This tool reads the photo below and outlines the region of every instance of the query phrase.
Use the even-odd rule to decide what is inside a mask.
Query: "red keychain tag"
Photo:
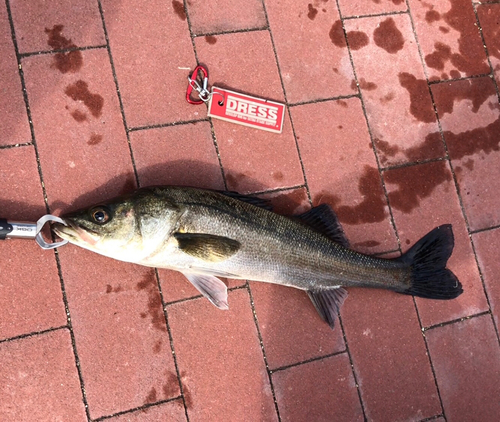
[[[207,88],[208,84],[208,71],[202,66],[197,66],[191,76],[192,77],[188,77],[189,83],[186,95],[186,100],[191,104],[201,104],[208,101],[208,116],[232,122],[238,124],[276,133],[281,133],[283,128],[285,108],[284,104],[271,101],[264,99],[243,94],[214,86],[210,92]],[[192,98],[193,90],[197,92],[199,97],[198,99]],[[200,84],[197,80],[201,74]]]
[[[283,128],[285,105],[283,104],[239,93],[213,86],[212,88],[208,108],[208,116],[259,129],[277,133],[281,133]]]

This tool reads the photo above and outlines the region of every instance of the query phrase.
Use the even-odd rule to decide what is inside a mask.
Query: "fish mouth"
[[[84,228],[78,225],[72,221],[67,219],[63,219],[66,225],[60,223],[56,223],[52,224],[52,229],[56,235],[63,239],[76,244],[81,243],[85,243],[93,246],[98,242],[99,238],[97,235],[97,233],[90,229]]]

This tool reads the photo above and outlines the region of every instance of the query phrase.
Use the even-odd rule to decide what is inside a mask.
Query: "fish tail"
[[[415,245],[398,259],[407,265],[411,268],[410,286],[401,293],[432,299],[441,299],[443,300],[457,298],[463,291],[462,286],[458,279],[450,270],[446,268],[446,264],[453,250],[454,244],[454,239],[451,224],[439,226],[420,239]]]

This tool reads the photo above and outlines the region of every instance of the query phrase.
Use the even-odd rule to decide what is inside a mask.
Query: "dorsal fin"
[[[345,247],[349,247],[349,242],[345,235],[342,227],[336,215],[328,204],[321,204],[302,214],[294,217],[298,218],[301,221],[307,224],[315,230],[323,234],[337,243]]]
[[[232,191],[217,191],[224,195],[256,206],[267,210],[272,212],[273,208],[271,203],[268,199],[260,198],[255,196],[242,194]]]

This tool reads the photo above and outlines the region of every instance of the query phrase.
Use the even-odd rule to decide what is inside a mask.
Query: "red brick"
[[[242,192],[252,192],[296,186],[304,183],[290,122],[286,114],[283,134],[275,134],[215,119],[213,121],[214,129],[225,174],[228,188]],[[214,85],[221,84],[234,90],[269,99],[283,101],[284,97],[268,31],[257,31],[255,32],[237,33],[218,36],[216,44],[210,44],[199,38],[195,41],[200,61],[208,66],[210,83]],[[252,69],[252,71],[235,71],[234,62],[238,69]]]
[[[317,0],[308,4],[291,0],[285,0],[278,2],[268,2],[266,6],[281,72],[283,82],[289,103],[307,101],[357,93],[357,88],[350,85],[354,78],[345,41],[343,45],[332,43],[331,34],[332,28],[340,22],[336,3],[332,1]]]
[[[106,43],[100,14],[97,3],[91,2],[80,2],[76,0],[52,0],[49,4],[45,2],[21,2],[17,1],[11,2],[11,11],[20,53],[24,53],[49,50],[102,45]],[[57,38],[53,41],[62,41],[62,43],[58,42],[56,47],[49,43],[49,32],[56,26],[63,26],[62,31],[56,31],[67,40]]]
[[[410,0],[409,3],[418,40],[426,65],[428,75],[430,80],[449,79],[480,74],[490,73],[489,67],[478,28],[472,4],[469,0],[457,0],[450,2],[429,3],[416,0]]]
[[[482,273],[494,320],[497,327],[500,327],[500,285],[497,276],[500,272],[500,264],[498,260],[498,250],[500,250],[500,229],[477,233],[473,235],[473,241],[479,265]]]
[[[129,413],[107,419],[106,420],[112,422],[156,422],[160,421],[183,422],[186,420],[183,402],[179,399],[170,402],[155,406],[149,407]]]
[[[341,328],[338,322],[333,332],[326,323],[322,320],[305,292],[294,288],[265,283],[252,282],[250,284],[253,296],[255,309],[265,349],[269,367],[273,369],[341,351],[345,349]]]
[[[3,3],[0,7],[0,56],[2,59],[0,62],[0,81],[1,85],[0,106],[0,132],[2,135],[0,139],[0,145],[12,145],[20,143],[26,143],[31,141],[31,135],[24,100],[22,93],[18,66],[11,34],[11,30],[5,6]]]
[[[500,84],[500,45],[498,41],[500,36],[499,28],[500,16],[500,4],[491,4],[489,5],[477,5],[477,13],[482,30],[483,35],[491,64],[493,68],[495,77],[497,81],[497,84]]]
[[[40,421],[56,420],[65,421],[87,421],[70,336],[68,330],[59,330],[41,335],[8,342],[0,344],[0,419],[4,422],[13,422],[33,420]]]
[[[180,393],[171,351],[170,344],[155,275],[153,269],[115,261],[68,244],[60,252],[62,272],[65,283],[76,343],[90,411],[92,419],[141,406],[145,404],[176,397]]]
[[[263,4],[258,0],[213,0],[209,1],[203,0],[188,0],[187,7],[191,28],[194,34],[205,34],[231,31],[265,27],[267,24]],[[182,1],[175,1],[176,7],[181,12]],[[213,38],[209,38],[210,42],[213,42]]]
[[[390,222],[387,204],[383,190],[360,101],[356,97],[352,99],[318,103],[292,107],[291,112],[305,173],[314,205],[328,202],[337,213],[352,247],[361,251],[371,253],[395,249],[397,244]],[[328,115],[328,123],[324,122]]]
[[[447,267],[454,272],[462,284],[464,293],[456,299],[446,301],[417,298],[418,309],[423,326],[428,326],[470,315],[487,310],[487,305],[469,237],[464,222],[448,163],[443,161],[392,170],[385,172],[384,177],[395,222],[403,250],[406,250],[428,232],[439,225],[452,223],[455,241],[455,247]]]
[[[352,374],[349,360],[346,354],[336,356],[308,363],[273,373],[273,380],[278,406],[282,420],[301,422],[312,421],[318,422],[323,421],[363,421],[363,415],[354,379]],[[307,405],[304,405],[305,399],[307,397]]]
[[[106,0],[102,2],[110,45],[128,127],[144,126],[197,119],[206,115],[205,107],[189,105],[184,98],[188,82],[189,69],[194,69],[196,62],[185,17],[177,8],[178,1],[168,2],[158,0],[145,3],[140,0],[127,0],[119,3]]]
[[[56,263],[53,252],[41,250],[34,240],[17,239],[19,240],[5,240],[0,243],[0,249],[4,264],[0,284],[0,338],[6,338],[59,326],[66,325],[66,318]],[[1,216],[11,221],[35,221],[46,213],[33,146],[0,150],[0,159],[2,163],[2,170],[0,174],[0,183],[3,188],[2,199],[0,200]]]
[[[438,127],[429,91],[409,17],[405,15],[394,15],[351,20],[345,21],[348,41],[365,39],[366,45],[358,42],[360,48],[351,49],[354,64],[373,138],[383,167],[405,162],[442,157],[445,153],[440,136],[436,134]]]
[[[471,230],[477,230],[500,224],[500,199],[494,193],[500,189],[500,170],[498,163],[500,156],[500,140],[498,136],[500,128],[500,107],[494,83],[489,77],[485,77],[433,85],[432,90],[444,135],[460,189],[460,192]]]
[[[404,0],[359,0],[355,2],[347,0],[339,0],[340,9],[343,17],[350,16],[369,15],[405,11],[407,8]]]
[[[23,64],[33,121],[36,128],[36,137],[47,194],[52,210],[66,208],[71,203],[73,207],[86,207],[99,200],[107,199],[118,194],[127,186],[134,185],[133,170],[126,136],[121,118],[118,100],[107,53],[104,49],[82,51],[83,65],[79,72],[62,74],[53,67],[54,55],[33,56],[23,59]]]
[[[229,311],[221,311],[204,299],[195,300],[169,305],[167,309],[179,370],[181,375],[189,419],[193,421],[248,420],[277,420],[268,377],[264,363],[247,291],[242,288],[229,293]]]
[[[367,418],[371,421],[404,420],[420,420],[440,413],[441,409],[431,369],[414,306],[411,298],[391,292],[371,289],[360,289],[350,288],[348,297],[341,311],[344,328]]]
[[[135,163],[138,173],[141,186],[154,185],[177,185],[192,186],[216,189],[224,189],[222,174],[212,136],[209,122],[200,122],[198,123],[137,131],[130,133],[130,137]]]
[[[486,315],[433,329],[425,333],[444,409],[447,420],[465,420],[492,421],[497,419],[500,409],[500,354],[497,337],[490,316]]]

